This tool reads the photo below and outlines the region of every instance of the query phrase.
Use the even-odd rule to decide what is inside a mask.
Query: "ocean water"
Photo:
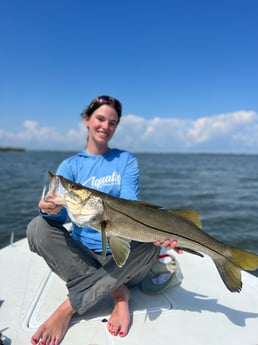
[[[140,199],[149,202],[173,209],[199,209],[204,230],[217,239],[224,242],[258,254],[258,155],[202,154],[137,154],[140,168]],[[43,186],[49,183],[47,173],[48,169],[54,172],[58,164],[65,158],[73,154],[72,152],[46,152],[28,151],[26,152],[0,152],[1,165],[0,170],[0,248],[9,244],[12,232],[16,241],[26,236],[26,224],[38,213],[37,204],[42,192]]]

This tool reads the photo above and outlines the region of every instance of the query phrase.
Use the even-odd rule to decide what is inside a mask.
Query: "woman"
[[[153,264],[159,252],[159,246],[174,248],[177,242],[168,240],[163,243],[157,240],[154,244],[131,242],[131,254],[122,269],[117,267],[107,246],[107,257],[103,259],[102,252],[101,234],[97,231],[88,227],[81,228],[73,224],[73,230],[70,235],[63,226],[67,218],[66,209],[50,200],[41,199],[39,203],[40,215],[31,221],[27,230],[27,235],[30,249],[43,257],[51,269],[66,282],[69,293],[67,298],[49,318],[39,328],[31,339],[31,344],[52,345],[57,345],[63,337],[74,313],[83,314],[99,300],[108,294],[112,293],[114,300],[114,308],[106,326],[111,334],[123,337],[127,334],[130,323],[129,303],[130,293],[128,287],[142,280]],[[134,155],[126,151],[110,148],[108,144],[114,133],[121,118],[122,106],[120,102],[111,96],[99,96],[91,102],[82,114],[83,121],[88,129],[88,136],[85,150],[63,161],[58,168],[56,173],[81,184],[105,192],[114,196],[133,200],[137,199],[139,171],[137,161]]]

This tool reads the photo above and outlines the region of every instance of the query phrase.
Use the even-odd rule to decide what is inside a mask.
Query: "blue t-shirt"
[[[85,150],[63,161],[57,169],[56,174],[83,185],[106,193],[116,197],[133,200],[137,200],[138,195],[139,173],[138,163],[136,158],[132,153],[116,149],[113,149],[102,155],[88,154]],[[79,227],[73,223],[72,237],[77,240],[90,249],[98,253],[102,253],[102,246],[101,233],[89,227]],[[42,215],[45,217],[54,219],[62,224],[66,222],[67,218],[67,212],[64,207],[58,215]],[[107,252],[111,252],[110,251],[107,245]]]

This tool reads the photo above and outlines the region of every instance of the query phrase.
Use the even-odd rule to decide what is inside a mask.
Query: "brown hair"
[[[122,113],[122,106],[121,102],[113,97],[105,95],[103,95],[95,98],[86,108],[81,114],[82,117],[90,117],[94,111],[103,105],[109,105],[115,109],[117,113],[118,117],[118,121],[119,123]]]

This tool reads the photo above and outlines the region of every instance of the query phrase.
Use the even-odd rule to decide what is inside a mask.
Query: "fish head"
[[[57,177],[60,182],[60,186],[59,190],[65,190],[64,197],[64,199],[67,205],[80,204],[81,206],[86,203],[86,202],[92,195],[92,193],[84,186],[80,184],[67,179],[60,175]]]
[[[101,217],[103,213],[103,203],[100,197],[94,196],[91,190],[80,184],[67,179],[60,175],[54,175],[50,172],[49,174],[51,178],[49,186],[49,191],[48,193],[53,201],[56,203],[63,204],[66,208],[71,219],[71,220],[79,226],[83,226],[88,225],[95,227],[94,228],[98,227]]]
[[[50,172],[48,172],[48,173],[50,177],[50,182],[48,187],[48,191],[45,197],[43,198],[46,200],[52,201],[56,204],[59,204],[64,205],[65,203],[65,196],[66,190],[61,183],[59,176],[55,175]]]

